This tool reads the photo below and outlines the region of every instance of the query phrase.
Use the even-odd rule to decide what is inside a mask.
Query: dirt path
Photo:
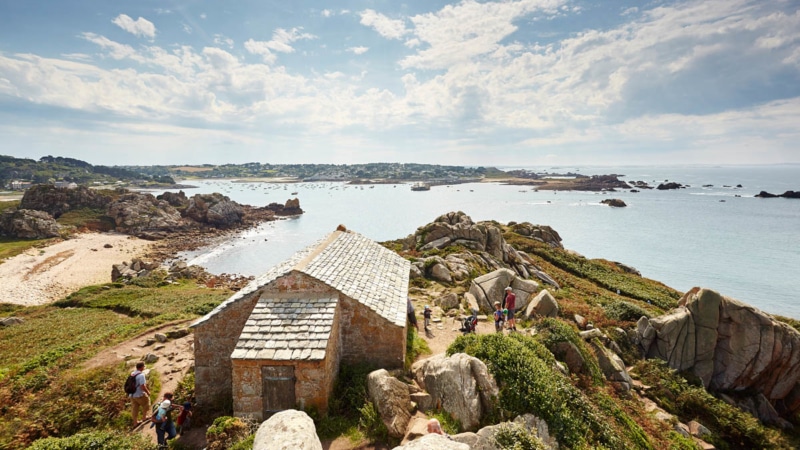
[[[146,376],[151,376],[152,372],[157,372],[161,381],[161,388],[157,397],[159,402],[165,392],[174,392],[178,384],[194,365],[193,340],[193,334],[174,339],[169,339],[162,343],[158,342],[155,338],[156,333],[165,334],[173,330],[185,329],[192,321],[170,323],[150,330],[130,340],[104,350],[83,364],[85,368],[91,368],[117,364],[126,361],[132,371],[136,362],[141,360],[148,354],[158,355],[158,361],[146,366]],[[198,428],[190,430],[177,440],[186,448],[199,449],[205,448],[205,428]],[[147,423],[135,430],[155,443],[155,432]]]

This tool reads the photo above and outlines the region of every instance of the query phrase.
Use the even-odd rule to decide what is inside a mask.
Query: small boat
[[[411,190],[414,191],[426,191],[430,190],[430,186],[426,183],[418,182],[420,183],[415,183],[411,186]]]
[[[293,192],[289,195],[296,195],[299,193],[297,192]]]

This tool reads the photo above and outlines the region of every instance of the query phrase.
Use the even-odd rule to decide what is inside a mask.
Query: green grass
[[[420,337],[416,329],[409,324],[407,327],[406,354],[405,363],[405,368],[408,370],[419,355],[431,354],[431,351],[426,340]]]
[[[13,257],[22,253],[31,248],[37,248],[46,245],[51,239],[29,240],[20,240],[16,238],[12,238],[0,237],[0,264],[6,259]]]
[[[627,273],[609,261],[599,259],[591,260],[567,252],[563,250],[553,248],[546,244],[507,231],[504,236],[509,244],[529,254],[538,256],[555,266],[575,276],[592,282],[602,288],[612,292],[619,290],[620,295],[654,305],[663,310],[672,309],[681,297],[681,293],[659,282]]]
[[[143,288],[135,286],[109,285],[87,287],[52,305],[12,310],[14,315],[23,319],[23,324],[0,328],[0,406],[0,438],[0,448],[23,448],[37,439],[49,436],[66,436],[87,429],[122,429],[128,426],[130,417],[121,388],[129,370],[123,365],[82,371],[80,364],[103,349],[131,338],[155,326],[181,319],[192,319],[230,296],[231,291],[199,287],[190,281],[158,288]],[[159,382],[157,375],[152,373],[149,382],[156,393]]]
[[[57,220],[60,225],[67,226],[73,226],[78,228],[85,227],[89,227],[104,231],[114,230],[115,226],[113,219],[107,216],[104,209],[80,208],[66,212],[60,216]]]

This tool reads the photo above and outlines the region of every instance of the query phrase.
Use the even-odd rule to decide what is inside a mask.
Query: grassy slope
[[[41,437],[71,435],[82,429],[124,428],[127,422],[124,396],[120,394],[126,371],[124,367],[106,367],[89,371],[77,369],[78,365],[103,349],[124,341],[148,329],[171,321],[198,317],[231,295],[231,291],[199,287],[191,283],[156,287],[155,283],[147,287],[114,285],[90,286],[53,305],[14,309],[12,314],[25,320],[22,324],[0,329],[0,406],[0,444],[0,448],[20,448]]]

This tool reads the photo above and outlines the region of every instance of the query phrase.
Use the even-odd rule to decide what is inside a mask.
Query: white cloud
[[[363,25],[373,28],[382,36],[389,39],[400,39],[407,32],[404,21],[399,19],[392,19],[371,9],[367,9],[360,13],[361,18],[360,23]]]
[[[182,22],[181,24],[182,26],[182,30],[187,34],[192,34],[193,30],[192,27],[187,24]]]
[[[120,14],[111,21],[122,29],[138,37],[146,37],[152,39],[155,37],[156,29],[153,23],[141,17],[134,21],[132,18],[124,14]]]
[[[271,41],[257,41],[250,39],[245,42],[245,47],[248,52],[259,55],[263,58],[264,62],[271,63],[275,62],[277,56],[272,52],[291,53],[295,51],[290,44],[299,40],[304,40],[317,39],[314,35],[302,32],[302,28],[295,27],[289,30],[279,28],[274,31]]]
[[[227,46],[227,47],[232,49],[234,47],[234,43],[233,39],[230,38],[221,34],[216,34],[215,33],[213,42],[217,45],[220,46]]]
[[[92,56],[84,53],[64,53],[66,54],[61,54],[61,56],[68,59],[80,61],[84,62],[88,62],[92,60]]]
[[[330,17],[334,14],[331,10],[327,9],[325,9],[321,11],[321,15],[324,17]]]
[[[199,17],[204,20],[207,18],[207,14],[205,13],[201,13]]]
[[[346,51],[351,52],[357,55],[360,55],[366,53],[369,49],[369,47],[359,46],[355,47],[349,47]]]

